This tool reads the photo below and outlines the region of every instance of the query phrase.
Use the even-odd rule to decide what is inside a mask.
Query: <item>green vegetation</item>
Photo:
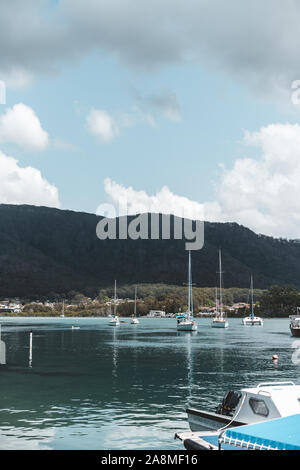
[[[157,284],[142,284],[138,286],[137,315],[142,316],[147,315],[150,310],[163,310],[167,313],[176,313],[186,310],[186,287]],[[255,314],[264,317],[285,317],[297,313],[297,308],[300,304],[300,291],[291,286],[273,286],[266,290],[254,289]],[[89,298],[78,292],[72,290],[72,296],[65,301],[65,317],[106,316],[114,311],[111,301],[113,294],[113,288],[101,289],[94,299]],[[249,307],[232,310],[228,308],[235,303],[250,303],[249,289],[229,288],[223,290],[224,309],[229,317],[246,316],[251,312]],[[1,313],[1,315],[12,316],[54,316],[58,317],[62,314],[63,306],[61,302],[56,301],[52,306],[35,303],[27,303],[22,313]],[[207,311],[215,305],[215,288],[193,288],[195,317],[199,312]],[[118,291],[120,302],[117,307],[117,314],[122,317],[130,317],[134,311],[134,285],[125,285],[119,287]]]
[[[292,286],[272,286],[271,288],[264,292],[260,299],[259,306],[259,310],[263,312],[265,316],[276,317],[285,317],[291,315],[297,314],[297,307],[300,307],[300,292]]]
[[[151,291],[153,283],[174,286],[182,287],[186,279],[187,267],[187,254],[184,246],[185,240],[99,240],[96,235],[96,225],[100,218],[95,215],[42,207],[11,205],[2,204],[0,208],[0,298],[17,297],[31,301],[60,300],[73,298],[75,291],[86,297],[95,298],[101,290],[102,295],[111,295],[114,279],[123,285],[149,284],[147,297],[151,305]],[[254,277],[254,286],[264,290],[273,285],[283,286],[288,284],[300,289],[300,243],[292,241],[257,235],[250,230],[237,224],[227,223],[205,223],[205,244],[203,249],[192,254],[193,280],[196,288],[206,288],[200,293],[195,289],[195,304],[200,305],[212,301],[214,294],[208,288],[214,288],[217,282],[218,247],[222,247],[225,288],[236,287],[245,289],[245,299],[248,294],[251,272]],[[182,302],[179,298],[173,298],[174,305],[166,306],[172,310]],[[224,301],[230,304],[230,296],[234,297],[234,293],[227,290],[229,298]],[[119,296],[125,297],[121,291],[117,291]],[[167,303],[163,297],[159,302]]]

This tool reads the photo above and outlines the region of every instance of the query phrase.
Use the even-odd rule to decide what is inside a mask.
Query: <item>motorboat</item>
[[[253,291],[253,276],[251,275],[250,289],[251,295],[251,311],[250,315],[244,318],[243,318],[242,322],[244,326],[263,326],[263,319],[260,317],[255,316],[254,311]]]
[[[295,385],[294,382],[289,381],[285,382],[267,382],[261,383],[252,388],[244,388],[238,391],[228,391],[214,412],[207,411],[190,408],[186,410],[191,431],[214,430],[227,426],[234,427],[287,416],[300,412],[300,385]]]
[[[218,292],[216,288],[216,310],[214,318],[213,318],[211,326],[215,328],[227,328],[229,325],[228,321],[225,317],[224,311],[223,310],[222,289],[222,268],[221,249],[219,249],[219,299],[218,296]]]
[[[176,317],[177,323],[177,331],[193,331],[197,330],[197,325],[193,317],[193,301],[192,282],[191,259],[191,253],[189,249],[188,262],[188,301],[187,312],[182,314],[178,314]]]
[[[296,337],[300,337],[300,314],[296,315],[292,315],[288,318],[290,318],[290,330],[293,336]],[[297,307],[297,313],[299,308],[300,307]]]
[[[203,431],[195,433],[191,432],[180,432],[175,434],[175,438],[180,439],[187,450],[265,450],[273,451],[286,450],[300,450],[300,439],[299,435],[300,423],[300,413],[296,414],[238,427],[239,428],[227,428],[217,431]]]

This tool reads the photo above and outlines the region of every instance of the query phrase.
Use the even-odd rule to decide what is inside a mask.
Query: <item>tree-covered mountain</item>
[[[117,279],[119,284],[146,283],[160,283],[181,285],[186,281],[187,259],[184,240],[117,240],[99,240],[96,234],[96,225],[100,219],[97,215],[43,207],[12,205],[4,205],[0,206],[0,297],[20,296],[29,298],[49,295],[53,293],[67,293],[73,289],[92,296],[102,287],[108,287]],[[248,287],[250,274],[253,273],[255,287],[264,288],[274,284],[281,285],[290,284],[300,288],[300,243],[259,235],[244,227],[234,223],[205,223],[205,243],[203,249],[192,252],[193,272],[193,282],[200,287],[214,287],[217,281],[218,247],[223,249],[224,287]]]

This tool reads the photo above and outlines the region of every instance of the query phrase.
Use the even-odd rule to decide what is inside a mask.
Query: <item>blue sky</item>
[[[164,58],[156,57],[171,38],[164,31],[165,43],[153,50],[153,60],[144,61],[142,45],[138,52],[135,45],[123,45],[112,24],[107,37],[93,38],[94,43],[84,48],[81,41],[75,54],[67,40],[61,42],[62,53],[54,47],[44,30],[37,29],[43,40],[44,50],[32,54],[24,64],[14,58],[15,50],[8,47],[6,62],[0,63],[0,78],[7,83],[7,105],[0,105],[0,117],[17,104],[22,103],[33,110],[49,140],[45,148],[37,150],[8,138],[4,131],[2,141],[0,124],[0,149],[4,155],[13,157],[21,168],[31,167],[40,171],[43,178],[57,189],[60,207],[66,209],[95,212],[100,203],[117,198],[105,190],[104,181],[108,177],[119,186],[145,192],[147,197],[158,195],[162,187],[167,186],[172,194],[204,205],[207,220],[236,221],[262,232],[284,236],[297,237],[298,206],[270,206],[280,171],[274,167],[277,156],[272,156],[272,165],[269,158],[268,144],[275,139],[284,146],[285,132],[291,131],[296,141],[298,135],[299,109],[290,103],[290,83],[297,75],[292,75],[289,67],[276,70],[276,50],[271,50],[265,37],[265,56],[272,58],[267,65],[259,60],[251,66],[251,77],[247,72],[250,63],[240,58],[240,51],[236,52],[237,59],[232,64],[236,41],[228,61],[215,47],[214,42],[219,33],[207,33],[202,42],[210,35],[209,53],[195,55],[193,48],[185,45],[186,35],[178,46],[178,51],[164,52]],[[106,141],[89,131],[87,119],[92,109],[104,112],[116,126],[117,132]],[[271,189],[257,198],[255,183],[251,183],[251,179],[258,179],[253,167],[258,161],[260,173],[266,170],[266,179],[275,181]],[[62,30],[67,29],[66,10],[76,24],[72,2],[53,2],[55,12],[61,20]],[[45,18],[51,24],[50,3],[41,1],[28,3],[42,25]],[[291,228],[285,229],[286,222],[283,218],[278,225],[278,216],[289,210],[296,214]],[[16,85],[11,72],[18,66],[26,84]],[[106,1],[100,2],[99,14],[117,15],[116,9],[111,12]],[[250,56],[261,46],[253,40],[244,52]],[[153,41],[138,29],[136,33],[144,35],[146,58]],[[249,202],[236,208],[236,200],[245,189],[244,200],[249,194]],[[233,24],[236,28],[235,38],[243,40],[237,17]],[[88,15],[88,8],[84,10],[84,2],[77,1],[73,4]],[[173,18],[175,26],[182,26],[180,15]],[[186,46],[184,60],[175,56]],[[282,189],[286,195],[287,183],[294,188],[291,177]],[[257,14],[261,13],[259,2],[254,2]],[[16,202],[15,193],[11,201],[5,197],[1,202]],[[89,30],[80,23],[81,35]],[[99,30],[105,26],[93,18]],[[88,0],[92,7],[96,8],[94,0]],[[174,2],[180,10],[182,2]],[[217,10],[220,2],[212,2]],[[37,5],[43,6],[43,16]],[[283,199],[278,188],[278,199]],[[245,141],[245,132],[251,136]],[[134,18],[130,18],[130,25],[134,24]],[[282,12],[277,7],[279,19]],[[275,27],[269,35],[276,34]],[[19,0],[12,0],[16,7]],[[154,15],[157,2],[153,3]],[[126,35],[130,38],[131,28]]]

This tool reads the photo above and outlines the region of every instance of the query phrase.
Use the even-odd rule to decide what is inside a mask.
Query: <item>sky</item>
[[[300,238],[300,97],[299,36],[300,4],[295,0],[267,0],[261,1],[175,0],[36,0],[0,0],[0,203],[41,205],[102,214],[108,203],[124,212],[158,211],[213,221],[241,223],[258,233],[287,238]]]

